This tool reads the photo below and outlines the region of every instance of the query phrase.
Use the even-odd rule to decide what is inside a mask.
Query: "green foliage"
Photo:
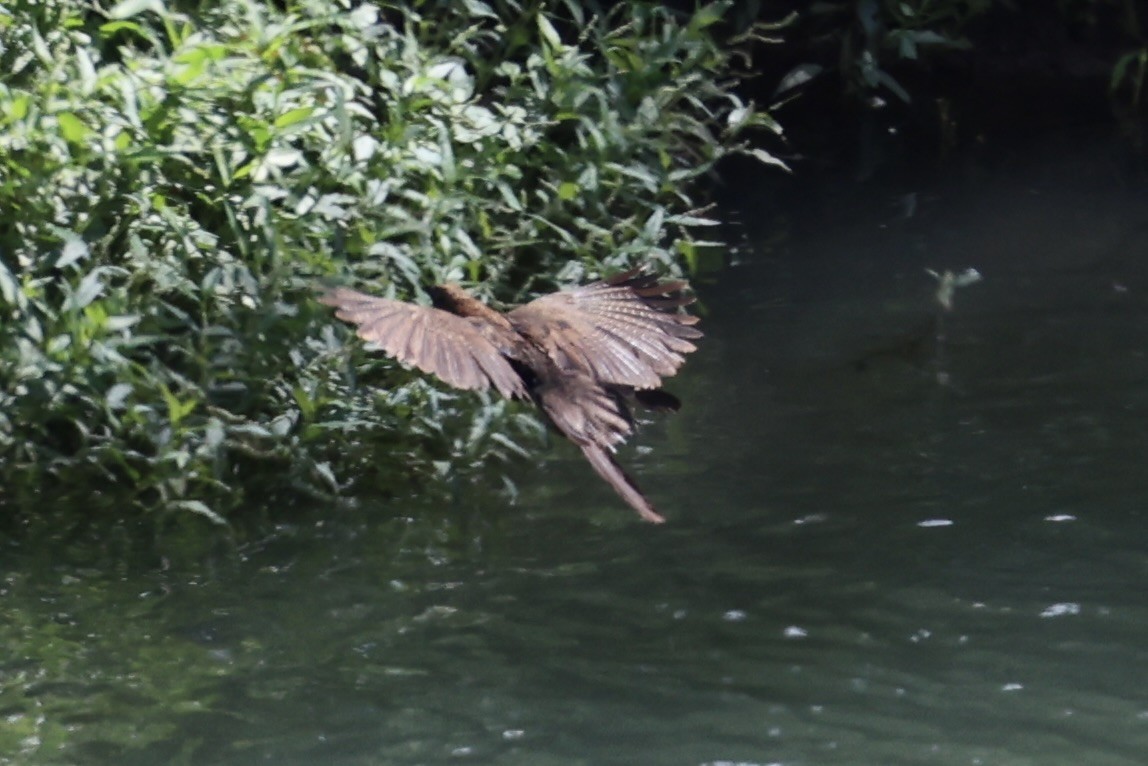
[[[1134,109],[1139,109],[1142,102],[1146,75],[1148,75],[1148,46],[1136,50],[1130,51],[1120,56],[1114,65],[1110,85],[1110,90],[1114,95],[1123,91],[1127,94],[1128,101]]]
[[[782,84],[783,88],[797,85],[826,71],[836,71],[841,78],[846,91],[859,98],[894,96],[907,103],[912,100],[911,94],[893,74],[894,66],[923,58],[928,51],[967,48],[971,45],[962,33],[968,22],[993,8],[994,0],[830,0],[811,5],[799,24],[796,37],[816,41],[820,49],[834,51],[834,57],[802,62],[787,75]]]
[[[1063,11],[1067,17],[1074,10],[1085,17],[1084,21],[1090,28],[1103,29],[1116,33],[1126,49],[1114,62],[1110,79],[1110,94],[1118,104],[1127,105],[1133,115],[1141,113],[1144,103],[1145,82],[1148,75],[1148,32],[1141,21],[1142,11],[1138,11],[1138,5],[1130,0],[1110,0],[1106,3],[1080,3],[1081,8],[1071,4]],[[1115,12],[1115,20],[1110,20],[1105,25],[1098,17],[1100,8],[1106,8]]]
[[[522,5],[514,0],[361,5],[339,0],[301,0],[280,5],[244,0],[200,4],[129,0],[113,5],[15,0],[0,11],[0,367],[0,502],[26,503],[58,487],[113,505],[196,513],[221,524],[247,494],[279,487],[315,494],[344,492],[351,478],[389,490],[410,479],[444,473],[461,478],[514,453],[538,424],[507,402],[456,396],[363,350],[311,297],[321,282],[334,280],[401,297],[417,296],[420,283],[448,279],[474,283],[483,298],[517,299],[534,289],[644,260],[670,271],[697,251],[694,231],[713,224],[698,208],[691,185],[729,151],[760,152],[740,142],[746,129],[777,126],[729,93],[730,52],[710,35],[728,3],[712,4],[685,18],[654,4],[628,3],[592,17],[576,2]],[[475,400],[482,414],[459,411]]]

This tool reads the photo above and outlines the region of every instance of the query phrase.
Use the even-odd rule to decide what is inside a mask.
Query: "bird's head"
[[[435,307],[455,313],[455,309],[472,301],[476,300],[470,293],[456,283],[445,283],[447,284],[429,286],[426,291]]]
[[[492,309],[459,285],[451,283],[429,287],[427,291],[435,307],[456,315],[481,319],[499,326],[507,326],[507,320],[498,312]]]

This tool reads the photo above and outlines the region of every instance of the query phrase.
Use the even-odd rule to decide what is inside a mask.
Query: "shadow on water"
[[[523,467],[517,507],[478,499],[445,509],[414,501],[363,502],[359,512],[320,509],[257,544],[215,556],[220,566],[133,566],[116,553],[73,544],[53,560],[18,548],[6,552],[0,590],[0,636],[12,651],[0,665],[0,763],[665,764],[1140,764],[1148,750],[1148,609],[1143,426],[1148,405],[1148,231],[1145,187],[1129,185],[1103,143],[1036,145],[993,167],[974,166],[945,183],[827,187],[818,220],[776,240],[765,230],[718,283],[702,290],[708,338],[676,387],[688,405],[678,417],[648,427],[627,460],[671,519],[662,529],[639,524],[567,449],[542,467]],[[929,269],[979,269],[985,280],[958,292],[938,341]]]

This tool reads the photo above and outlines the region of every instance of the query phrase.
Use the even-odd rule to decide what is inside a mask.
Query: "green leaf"
[[[514,192],[505,181],[498,180],[495,185],[500,194],[507,205],[512,210],[519,212],[524,209]]]
[[[1110,93],[1116,90],[1124,78],[1127,68],[1135,59],[1135,53],[1127,53],[1118,59],[1112,70],[1109,86]]]
[[[108,317],[103,326],[110,332],[118,332],[130,328],[139,322],[141,318],[139,315],[118,315]]]
[[[316,411],[316,402],[304,388],[300,386],[295,386],[292,390],[293,398],[300,409],[300,413],[304,420],[312,420]]]
[[[226,433],[221,422],[218,418],[211,418],[208,422],[204,432],[204,445],[208,448],[212,450],[218,449],[224,442]]]
[[[690,28],[695,31],[703,30],[721,21],[724,17],[726,12],[733,3],[729,0],[724,0],[720,2],[715,2],[698,9],[694,14],[689,23]]]
[[[191,512],[203,516],[213,523],[220,526],[228,526],[227,521],[203,502],[199,500],[189,499],[191,500],[180,500],[172,502],[169,507],[175,510],[182,510]]]
[[[537,17],[537,25],[542,36],[547,45],[552,49],[557,50],[561,50],[563,46],[561,39],[556,29],[543,13],[539,13]]]
[[[71,112],[61,112],[56,115],[57,122],[60,128],[61,133],[66,140],[72,143],[82,143],[89,133],[89,129],[85,123],[75,114]]]
[[[330,486],[333,491],[338,492],[340,489],[337,479],[328,462],[318,462],[313,465],[314,470]]]
[[[498,19],[498,14],[491,8],[489,4],[480,0],[463,0],[463,4],[465,5],[467,10],[470,15],[478,17],[484,17]]]
[[[133,386],[128,383],[117,383],[110,387],[107,392],[105,399],[105,403],[108,408],[112,410],[119,410],[124,408],[126,399],[130,395],[133,390]]]
[[[684,227],[715,226],[720,225],[722,221],[683,214],[681,215],[675,215],[671,216],[666,219],[668,223],[673,223]]]
[[[78,48],[75,53],[77,67],[79,74],[79,84],[81,93],[85,95],[89,95],[94,91],[97,80],[97,73],[93,62],[91,56],[85,48]]]
[[[764,164],[778,167],[790,173],[790,169],[783,160],[762,149],[754,147],[754,148],[742,151],[746,154],[753,157]]]
[[[898,52],[900,57],[907,60],[915,60],[918,58],[916,42],[912,35],[902,34],[899,38]]]
[[[189,399],[186,401],[181,401],[171,390],[167,385],[161,384],[160,389],[167,407],[169,423],[173,428],[179,426],[182,422],[196,407],[199,403],[194,399]]]
[[[276,118],[274,122],[275,126],[281,128],[287,127],[307,119],[314,113],[313,107],[301,107],[287,111]]]
[[[97,269],[85,275],[76,289],[69,297],[65,304],[66,309],[73,310],[80,310],[87,306],[101,294],[105,286],[101,279],[101,272]]]
[[[369,5],[361,5],[349,14],[349,18],[351,25],[358,30],[365,30],[378,23],[378,9]]]
[[[11,306],[17,304],[20,291],[20,286],[12,273],[4,261],[0,258],[0,298],[3,298],[4,302]]]
[[[25,93],[20,93],[12,98],[8,105],[8,113],[12,121],[19,121],[24,119],[28,113],[31,99],[29,95]]]
[[[883,70],[877,70],[876,75],[877,81],[884,85],[906,103],[911,103],[911,97],[899,82],[889,74]]]
[[[55,264],[56,268],[65,268],[80,260],[88,257],[91,252],[86,242],[81,238],[73,233],[68,236],[63,247],[60,255]]]
[[[51,355],[56,355],[71,347],[73,339],[71,335],[66,334],[62,334],[54,337],[49,340],[46,346],[46,351]]]
[[[665,209],[659,206],[647,220],[643,228],[644,237],[654,242],[661,237],[664,219],[665,219]]]
[[[161,15],[166,14],[166,9],[162,0],[124,0],[112,8],[107,15],[114,19],[124,19],[141,14],[146,11],[151,11]]]
[[[104,38],[110,38],[116,33],[122,31],[130,31],[145,36],[144,29],[141,25],[135,22],[125,21],[114,21],[103,24],[98,28]]]

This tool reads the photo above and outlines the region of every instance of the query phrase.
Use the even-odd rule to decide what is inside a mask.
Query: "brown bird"
[[[543,296],[503,314],[489,307],[455,284],[430,287],[432,307],[367,295],[345,288],[333,288],[318,300],[337,309],[336,316],[358,326],[357,334],[397,360],[431,374],[459,389],[480,390],[493,386],[503,397],[533,399],[556,429],[580,448],[596,472],[647,521],[661,523],[664,519],[613,457],[614,448],[632,432],[635,425],[627,403],[632,398],[652,409],[677,410],[681,403],[660,387],[662,377],[674,376],[702,333],[693,326],[699,318],[676,310],[695,301],[685,281],[661,281],[640,267],[601,281]]]

